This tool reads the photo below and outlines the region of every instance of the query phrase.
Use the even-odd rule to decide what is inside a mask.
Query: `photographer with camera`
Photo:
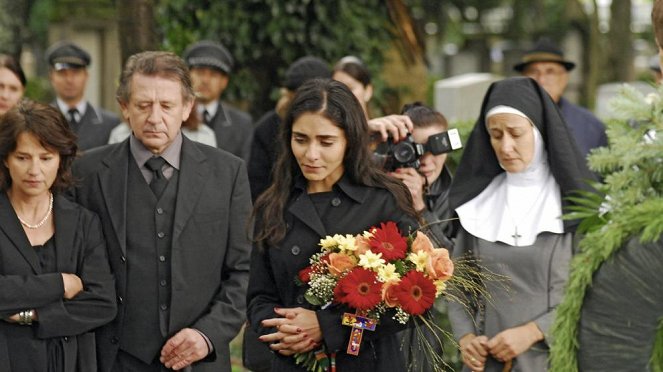
[[[391,175],[400,180],[407,186],[411,193],[413,200],[413,207],[420,213],[424,223],[422,227],[426,233],[430,232],[436,241],[437,245],[451,249],[450,232],[451,223],[444,221],[451,217],[451,212],[448,207],[448,193],[452,178],[449,170],[445,165],[447,153],[460,147],[460,141],[456,129],[447,132],[448,126],[446,118],[440,113],[424,105],[420,101],[404,106],[403,114],[411,119],[414,125],[412,132],[405,140],[395,144],[388,142],[380,146],[383,150],[378,149],[378,153],[386,153],[383,167],[389,171]]]

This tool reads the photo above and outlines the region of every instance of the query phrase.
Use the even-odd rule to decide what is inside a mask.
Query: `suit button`
[[[68,342],[69,340],[68,336],[65,336],[62,338],[64,342]]]
[[[165,287],[167,283],[166,280],[161,280],[160,282],[160,286]]]
[[[117,302],[120,304],[123,304],[123,298],[122,296],[118,296],[117,298]]]
[[[159,208],[156,209],[157,214],[162,215],[164,211],[163,210],[163,209],[159,207]]]
[[[301,295],[301,294],[297,296],[296,301],[299,305],[304,304],[305,299],[304,295]]]
[[[336,197],[331,200],[331,205],[335,207],[338,207],[341,203],[341,202],[340,198]]]
[[[163,238],[165,237],[165,233],[163,232],[158,232],[157,235],[159,238]]]
[[[166,304],[162,304],[161,306],[160,304],[160,309],[164,311],[168,309],[168,306]]]
[[[119,343],[119,341],[118,337],[115,336],[111,337],[111,341],[110,339],[111,344],[115,344]]]
[[[159,255],[159,260],[160,262],[164,262],[166,261],[166,257],[162,255],[160,257]]]
[[[300,247],[296,245],[291,248],[291,253],[294,255],[298,255],[301,251]]]
[[[127,260],[125,256],[121,256],[121,258],[120,258],[122,263],[126,263]]]

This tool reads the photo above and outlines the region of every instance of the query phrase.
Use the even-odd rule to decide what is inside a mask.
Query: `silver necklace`
[[[17,214],[17,216],[21,224],[29,229],[37,229],[44,225],[49,218],[52,212],[53,208],[53,204],[54,198],[52,193],[50,193],[49,209],[48,210],[46,214],[41,221],[34,225],[32,225],[26,222]]]

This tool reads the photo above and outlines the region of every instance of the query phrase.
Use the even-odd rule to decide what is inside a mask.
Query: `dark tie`
[[[203,118],[204,124],[208,125],[209,127],[211,120],[211,116],[207,110],[204,110],[203,113]]]
[[[168,182],[162,171],[162,168],[166,162],[165,158],[159,157],[152,157],[145,164],[147,168],[153,172],[153,176],[152,180],[149,185],[152,191],[158,199],[166,187]]]
[[[77,119],[77,117],[79,113],[77,109],[76,108],[72,108],[68,110],[68,112],[67,119],[70,125],[71,129],[75,131],[76,133],[78,130],[79,122]]]

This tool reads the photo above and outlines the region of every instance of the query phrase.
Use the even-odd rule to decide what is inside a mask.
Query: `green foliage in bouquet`
[[[663,232],[663,137],[663,88],[659,88],[658,94],[651,94],[646,97],[632,87],[625,85],[620,95],[611,102],[613,110],[618,116],[608,123],[609,147],[594,150],[589,157],[590,168],[603,176],[604,182],[594,186],[602,194],[579,193],[574,200],[580,203],[564,218],[583,220],[578,231],[584,235],[579,244],[579,253],[572,259],[570,275],[564,299],[557,309],[556,319],[552,329],[554,339],[551,350],[551,371],[578,371],[578,326],[585,293],[592,283],[593,275],[601,265],[618,251],[629,238],[638,238],[643,244],[657,240]],[[650,365],[660,371],[663,364],[663,327],[659,326],[658,333]]]

